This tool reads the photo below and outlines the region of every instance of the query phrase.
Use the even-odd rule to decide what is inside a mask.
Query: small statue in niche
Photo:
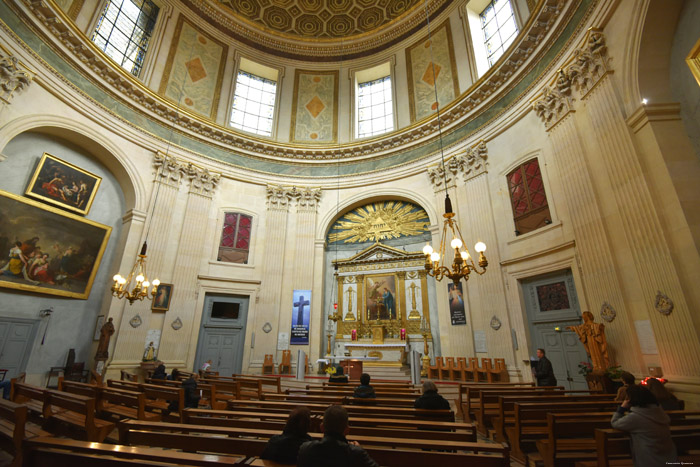
[[[100,331],[100,337],[97,349],[95,356],[95,359],[108,359],[108,354],[109,343],[111,336],[115,333],[115,328],[112,322],[113,318],[110,317],[106,323],[102,327]]]
[[[144,355],[142,360],[145,362],[151,361],[155,361],[156,359],[156,350],[154,346],[154,342],[151,341],[146,348],[144,352]]]

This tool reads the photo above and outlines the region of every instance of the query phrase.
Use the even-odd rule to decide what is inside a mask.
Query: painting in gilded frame
[[[436,113],[438,106],[442,109],[454,100],[459,94],[459,89],[456,64],[449,19],[433,31],[431,39],[426,36],[405,50],[406,54],[408,77],[410,117],[412,122],[428,117]],[[436,88],[438,100],[436,103],[435,94]]]
[[[157,311],[164,312],[168,310],[170,306],[172,299],[173,288],[173,284],[168,284],[162,283],[157,286],[156,293],[151,306],[152,311]]]
[[[161,83],[158,92],[174,102],[178,102],[182,107],[213,119],[216,118],[222,83],[225,61],[229,47],[207,35],[180,15],[176,27]]]
[[[397,319],[399,306],[397,290],[398,284],[397,276],[394,274],[380,274],[365,277],[364,287],[366,316],[369,321],[382,320]]]
[[[93,202],[102,179],[98,176],[47,153],[44,153],[30,181],[25,194],[31,197],[86,216]]]
[[[0,287],[87,300],[110,236],[112,228],[37,202],[0,190]]]

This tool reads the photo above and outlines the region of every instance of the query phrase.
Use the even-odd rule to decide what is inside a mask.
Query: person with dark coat
[[[375,392],[373,388],[369,383],[371,378],[369,374],[363,373],[360,379],[360,386],[356,387],[354,391],[354,398],[376,398]]]
[[[630,373],[624,370],[621,374],[620,378],[624,384],[618,390],[615,400],[617,402],[624,402],[627,398],[627,388],[635,384],[635,377]]]
[[[167,376],[167,380],[176,381],[179,379],[179,370],[176,368],[174,368],[171,373],[172,374]]]
[[[332,405],[326,409],[321,427],[324,432],[324,439],[306,442],[300,448],[296,467],[380,467],[357,442],[348,442],[345,436],[349,433],[348,416],[346,409],[339,405]]]
[[[297,462],[298,453],[301,446],[305,442],[314,440],[308,435],[311,419],[309,407],[299,406],[292,410],[281,435],[274,435],[268,442],[261,456],[262,459],[270,460],[278,463],[295,465]]]
[[[335,365],[336,370],[335,374],[330,375],[329,380],[329,382],[343,383],[347,383],[348,379],[347,375],[344,375],[344,371],[342,366],[338,364]]]
[[[545,355],[544,349],[538,348],[537,351],[538,361],[536,365],[533,369],[533,374],[537,381],[538,386],[557,386],[557,381],[554,375],[552,365]]]
[[[434,382],[430,380],[424,381],[422,386],[423,390],[423,394],[415,401],[414,408],[420,409],[437,410],[449,410],[450,406],[449,402],[439,394],[436,386]]]
[[[185,408],[198,408],[200,397],[199,392],[197,389],[197,383],[198,375],[195,374],[181,383],[184,390],[184,402]]]
[[[167,377],[165,365],[161,364],[155,369],[155,370],[151,377],[151,379],[162,380],[166,380]]]
[[[632,455],[634,467],[648,467],[678,463],[677,451],[672,439],[669,427],[670,423],[670,418],[659,405],[653,394],[647,389],[638,385],[634,385],[627,388],[628,399],[624,401],[614,414],[611,420],[611,427],[630,433]]]
[[[659,406],[666,411],[671,410],[683,410],[684,406],[684,403],[666,389],[664,385],[656,378],[649,378],[646,382],[646,387],[654,396],[658,402]]]

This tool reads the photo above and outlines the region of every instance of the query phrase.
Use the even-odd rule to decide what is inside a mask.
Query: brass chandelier
[[[467,281],[472,271],[480,275],[485,273],[488,262],[484,254],[487,245],[480,241],[476,243],[474,248],[479,254],[478,265],[481,269],[477,268],[463,239],[452,206],[448,191],[447,171],[445,167],[444,153],[441,129],[440,112],[435,65],[433,54],[433,44],[430,27],[430,20],[426,2],[426,15],[430,53],[438,128],[443,180],[446,195],[444,219],[442,237],[438,251],[435,251],[428,242],[422,251],[426,256],[425,268],[428,274],[440,282],[445,276],[452,280],[456,287],[462,278]],[[454,250],[454,258],[450,269],[447,265],[446,244],[448,229],[452,238],[450,245]]]
[[[148,281],[146,270],[146,258],[147,244],[145,240],[144,243],[135,263],[127,277],[125,278],[119,274],[113,276],[114,283],[111,288],[112,295],[120,299],[126,298],[132,306],[135,300],[141,301],[155,297],[160,280],[154,279],[152,283]],[[133,289],[131,284],[133,279],[134,282]],[[152,284],[152,290],[148,290]]]

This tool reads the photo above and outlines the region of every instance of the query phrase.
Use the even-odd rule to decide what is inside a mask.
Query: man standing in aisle
[[[533,374],[536,379],[538,386],[557,386],[557,381],[554,375],[552,365],[545,355],[544,349],[538,347],[537,351],[538,361],[533,369]]]

